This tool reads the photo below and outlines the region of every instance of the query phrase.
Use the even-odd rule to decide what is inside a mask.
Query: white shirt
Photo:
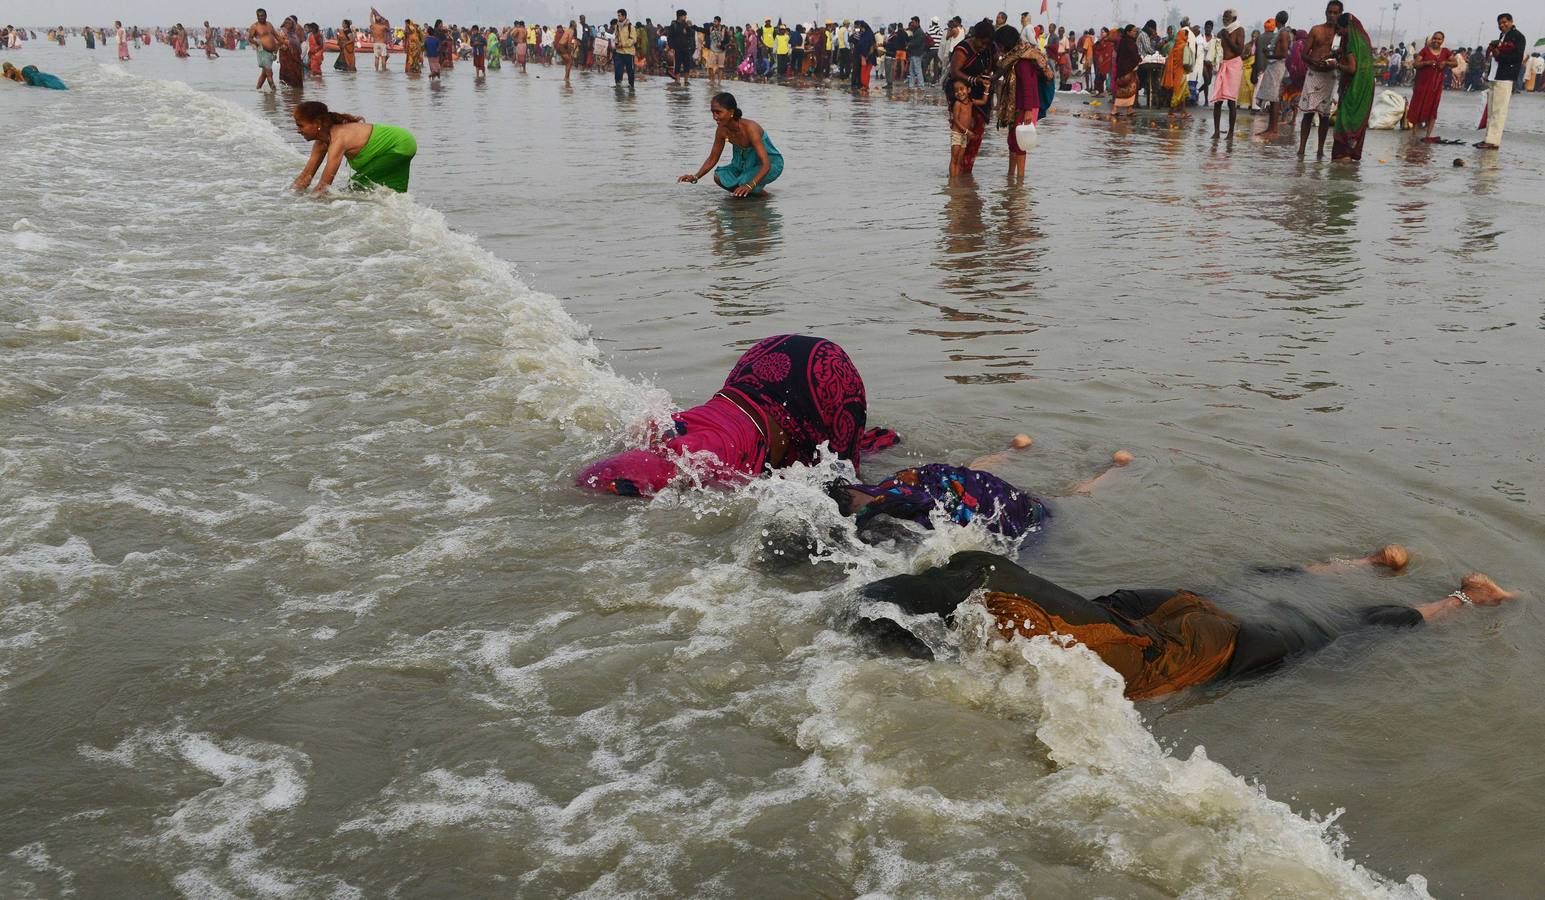
[[[1221,52],[1221,43],[1216,36],[1209,38],[1204,35],[1197,35],[1193,33],[1192,39],[1196,50],[1192,67],[1189,74],[1192,80],[1200,80],[1204,73],[1205,63],[1210,60],[1216,64],[1216,54]]]
[[[965,38],[965,31],[962,27],[957,35],[951,37],[947,32],[942,43],[942,58],[947,62],[956,46]]]

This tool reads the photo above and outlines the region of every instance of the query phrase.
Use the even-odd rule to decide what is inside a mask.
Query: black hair
[[[1288,22],[1289,14],[1285,11],[1279,11],[1275,17],[1275,21],[1278,28],[1280,28]]]
[[[1008,24],[996,29],[994,36],[994,41],[1002,51],[1010,51],[1022,41],[1018,30]]]
[[[994,26],[989,20],[984,18],[971,27],[970,37],[981,40],[990,40],[993,38]]]
[[[730,92],[720,92],[712,97],[712,102],[717,104],[722,108],[731,112],[733,120],[738,121],[742,118],[742,112],[738,105],[735,97]]]
[[[1329,0],[1326,7],[1328,11],[1331,6],[1334,6],[1343,12],[1344,12],[1344,3],[1340,0]]]
[[[1348,28],[1351,20],[1350,14],[1343,12],[1337,19],[1337,27]]]

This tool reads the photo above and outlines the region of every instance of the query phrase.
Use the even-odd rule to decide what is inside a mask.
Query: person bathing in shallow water
[[[696,184],[720,159],[727,142],[733,146],[731,163],[715,169],[715,183],[736,197],[763,194],[765,187],[782,175],[784,159],[760,125],[752,120],[744,118],[734,96],[726,91],[715,95],[711,101],[710,110],[717,127],[713,145],[708,157],[696,173],[679,176],[678,181]]]
[[[875,522],[878,515],[907,520],[932,529],[932,512],[939,508],[951,522],[964,526],[980,518],[988,530],[1013,539],[1038,530],[1051,515],[1047,502],[984,469],[1008,455],[1001,452],[981,457],[964,467],[938,463],[902,470],[873,485],[838,481],[829,486],[827,492],[837,504],[842,515],[856,517],[860,528]],[[1091,493],[1114,469],[1128,465],[1134,457],[1125,450],[1115,452],[1111,465],[1098,475],[1078,483],[1069,490],[1070,494]],[[1015,451],[1029,447],[1032,439],[1022,434],[1015,437],[1012,446]]]
[[[1316,651],[1343,635],[1370,626],[1411,627],[1475,606],[1495,606],[1516,598],[1482,573],[1471,573],[1447,596],[1418,606],[1386,605],[1365,607],[1325,620],[1279,604],[1271,616],[1240,619],[1204,597],[1183,589],[1124,589],[1089,599],[1035,575],[999,554],[973,551],[955,554],[948,563],[916,575],[898,575],[869,584],[860,593],[863,600],[890,602],[911,615],[938,615],[954,626],[961,605],[979,590],[997,637],[1056,635],[1087,647],[1124,679],[1126,697],[1136,700],[1160,697],[1186,688],[1267,670],[1290,658]],[[928,659],[933,652],[910,632],[891,619],[860,616],[854,629],[879,648]],[[1400,545],[1390,545],[1351,563],[1399,570],[1410,557]]]
[[[834,342],[806,335],[780,335],[761,340],[738,360],[721,389],[705,403],[672,416],[672,431],[663,442],[645,449],[628,451],[586,466],[575,479],[578,486],[625,496],[648,496],[658,492],[678,475],[678,464],[686,454],[707,452],[713,459],[698,468],[708,481],[734,484],[762,474],[763,470],[816,462],[823,443],[858,471],[862,455],[893,445],[899,440],[892,431],[866,428],[867,403],[863,381],[846,352]]]
[[[971,137],[979,107],[986,107],[987,97],[972,99],[968,82],[958,79],[953,85],[954,99],[951,106],[950,119],[951,124],[949,173],[951,177],[967,173],[964,163],[966,147]]]
[[[398,126],[368,123],[358,116],[330,111],[326,105],[318,101],[307,101],[297,105],[292,114],[298,134],[312,142],[311,153],[305,166],[292,185],[295,190],[302,191],[309,187],[319,168],[323,170],[314,192],[320,194],[330,186],[343,162],[347,161],[353,172],[351,185],[362,190],[378,184],[400,193],[407,191],[411,161],[416,154],[416,143],[411,133]]]

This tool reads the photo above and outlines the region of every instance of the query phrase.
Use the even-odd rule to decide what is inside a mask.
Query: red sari
[[[1413,127],[1424,126],[1435,119],[1442,95],[1444,82],[1450,70],[1445,66],[1454,54],[1446,48],[1435,53],[1428,47],[1423,47],[1416,58],[1423,62],[1437,62],[1437,65],[1425,66],[1418,70],[1412,97],[1407,112],[1407,120]]]
[[[317,76],[322,75],[322,68],[324,52],[324,45],[320,33],[313,32],[308,35],[308,67],[311,74]]]

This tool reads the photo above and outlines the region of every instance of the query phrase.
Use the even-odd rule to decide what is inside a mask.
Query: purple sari
[[[936,508],[942,509],[951,520],[962,526],[984,516],[987,529],[1011,538],[1037,530],[1048,519],[1049,511],[1042,500],[991,473],[965,467],[937,463],[898,472],[875,485],[853,484],[841,486],[876,498],[859,511],[860,521],[881,513],[900,519],[906,519],[931,528],[931,513]]]

